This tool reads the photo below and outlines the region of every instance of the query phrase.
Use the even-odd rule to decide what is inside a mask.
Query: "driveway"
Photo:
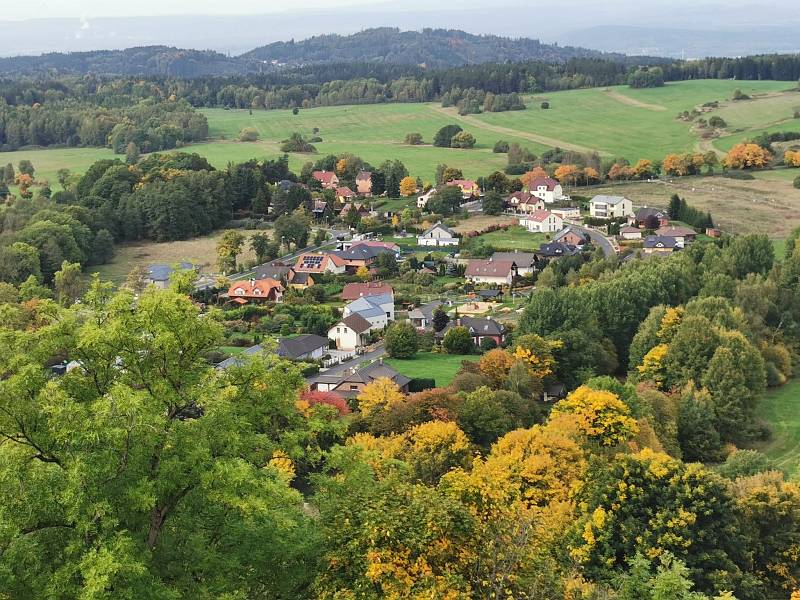
[[[307,378],[307,383],[311,384],[315,382],[322,376],[340,376],[350,369],[359,367],[361,364],[376,360],[385,355],[385,349],[382,341],[375,345],[374,349],[343,363],[337,364],[326,370]]]
[[[617,251],[612,241],[605,236],[600,232],[594,229],[576,225],[570,225],[570,227],[585,233],[589,236],[594,244],[602,248],[605,256],[608,257],[615,255]]]

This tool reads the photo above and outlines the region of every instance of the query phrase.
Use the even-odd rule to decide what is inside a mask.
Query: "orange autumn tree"
[[[547,172],[542,168],[536,165],[532,170],[525,173],[520,177],[520,181],[521,181],[525,189],[529,190],[531,184],[533,180],[539,177],[548,177]]]
[[[587,185],[591,183],[595,183],[600,181],[601,179],[599,172],[595,168],[591,167],[587,167],[583,169],[583,176]]]
[[[417,191],[416,181],[413,177],[409,176],[405,176],[400,182],[400,192],[401,196],[406,197],[413,195]]]
[[[732,148],[723,160],[724,167],[736,169],[763,168],[768,166],[773,157],[769,151],[758,145],[753,143],[739,143]]]
[[[575,185],[580,172],[579,168],[575,164],[560,165],[555,171],[555,177],[562,183],[570,185]]]
[[[680,176],[684,176],[689,174],[692,166],[690,160],[686,155],[669,154],[662,160],[662,168],[664,173],[668,175]]]
[[[481,356],[478,366],[479,371],[487,381],[488,385],[494,389],[502,387],[509,372],[516,361],[506,350],[500,348],[496,348],[487,352]]]

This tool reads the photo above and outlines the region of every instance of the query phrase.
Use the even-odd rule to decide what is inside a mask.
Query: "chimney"
[[[256,281],[256,279],[254,278],[250,278],[249,282],[251,286],[254,286]]]
[[[382,365],[383,365],[383,359],[382,355],[379,359],[379,364]]]

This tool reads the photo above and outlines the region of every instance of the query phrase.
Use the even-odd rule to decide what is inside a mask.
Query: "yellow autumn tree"
[[[472,462],[472,448],[468,438],[464,433],[454,422],[438,421],[432,421],[417,425],[404,434],[407,444],[404,458],[412,466],[415,476],[420,480],[427,483],[436,483],[442,475],[454,468],[469,468]]]
[[[661,321],[657,336],[662,343],[669,343],[672,339],[682,321],[684,311],[683,307],[668,307]]]
[[[554,407],[553,414],[571,415],[575,420],[578,428],[588,439],[596,442],[603,446],[615,446],[624,442],[639,431],[636,420],[630,415],[630,408],[617,396],[611,392],[593,389],[582,385]]]
[[[416,193],[417,188],[416,181],[412,176],[406,176],[401,180],[399,185],[400,191],[401,196],[406,197],[411,196]]]
[[[646,159],[641,159],[631,168],[633,175],[637,178],[642,179],[648,177],[652,174],[653,170],[653,166],[651,161]]]
[[[788,149],[784,154],[784,162],[786,166],[791,167],[800,167],[800,150],[793,151]]]
[[[335,166],[335,170],[339,175],[343,175],[346,171],[348,166],[347,158],[342,158],[337,161]]]
[[[357,268],[356,272],[356,276],[362,281],[368,281],[370,278],[370,273],[367,267],[362,265]]]
[[[737,169],[762,168],[768,166],[773,157],[769,151],[758,145],[753,143],[739,143],[732,148],[723,160],[723,164],[728,168]]]
[[[521,181],[525,189],[530,189],[530,185],[533,180],[540,177],[547,177],[547,172],[542,168],[536,165],[532,170],[525,173],[520,177],[520,181]]]
[[[478,367],[480,372],[487,381],[489,387],[496,389],[502,387],[511,368],[516,361],[507,350],[496,348],[483,354],[479,361]]]
[[[513,357],[522,361],[528,366],[529,370],[533,376],[541,380],[552,373],[556,363],[553,352],[563,346],[563,342],[557,341],[547,340],[535,334],[528,334],[520,337],[517,341]]]
[[[669,349],[668,344],[658,344],[649,351],[644,357],[641,365],[636,367],[642,379],[650,380],[654,382],[659,388],[663,388],[666,378],[666,367],[664,363]]]
[[[385,408],[402,402],[405,397],[399,387],[390,378],[382,377],[374,380],[365,386],[357,396],[358,403],[361,413],[367,416]]]
[[[583,175],[584,179],[587,184],[598,182],[600,181],[600,175],[596,168],[590,167],[585,167],[583,170]]]
[[[691,166],[690,162],[685,155],[669,154],[662,160],[662,168],[664,173],[668,175],[681,176],[685,176],[690,172]]]

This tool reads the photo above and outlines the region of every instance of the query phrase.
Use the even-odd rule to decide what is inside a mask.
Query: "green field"
[[[505,231],[501,230],[495,231],[480,235],[480,239],[499,250],[512,250],[529,251],[538,250],[542,243],[547,243],[548,235],[540,233],[533,233],[522,227],[518,226],[514,226]]]
[[[402,374],[412,378],[434,378],[438,387],[446,386],[450,384],[456,374],[461,368],[462,361],[469,358],[465,356],[433,353],[420,352],[412,359],[385,359],[385,363],[389,365]]]
[[[477,177],[505,167],[506,155],[491,152],[498,138],[522,144],[538,154],[553,146],[580,151],[596,151],[605,156],[660,159],[666,154],[710,147],[711,142],[702,142],[691,124],[675,118],[680,113],[716,99],[721,107],[705,115],[719,114],[729,122],[728,135],[713,142],[720,150],[764,130],[800,129],[800,119],[791,119],[793,110],[800,108],[800,93],[788,91],[790,82],[701,80],[671,83],[661,88],[635,90],[625,87],[583,89],[528,96],[526,110],[463,116],[436,103],[392,104],[324,107],[301,110],[296,116],[289,110],[254,111],[242,110],[202,109],[209,119],[210,141],[187,148],[204,156],[217,167],[224,167],[228,162],[277,156],[281,140],[298,131],[311,138],[315,127],[323,141],[317,144],[317,155],[291,154],[290,167],[298,170],[303,163],[325,155],[352,151],[376,166],[388,158],[403,160],[412,175],[432,181],[437,164],[443,163],[461,168],[468,177]],[[55,181],[55,172],[63,166],[79,173],[97,159],[113,156],[109,149],[74,149],[26,150],[6,154],[6,160],[16,164],[22,157],[32,159],[40,177]],[[408,132],[419,132],[427,143],[441,126],[456,122],[476,136],[478,145],[472,150],[436,148],[430,145],[406,146],[402,142]],[[260,133],[260,141],[247,143],[236,141],[242,127],[255,127]],[[729,99],[737,88],[754,99],[735,103]],[[549,111],[539,108],[545,98],[551,103]]]
[[[770,424],[772,428],[772,437],[768,442],[760,444],[757,448],[771,458],[777,466],[791,474],[800,472],[800,380],[793,380],[782,387],[769,393],[761,403],[759,409],[759,416]]]

